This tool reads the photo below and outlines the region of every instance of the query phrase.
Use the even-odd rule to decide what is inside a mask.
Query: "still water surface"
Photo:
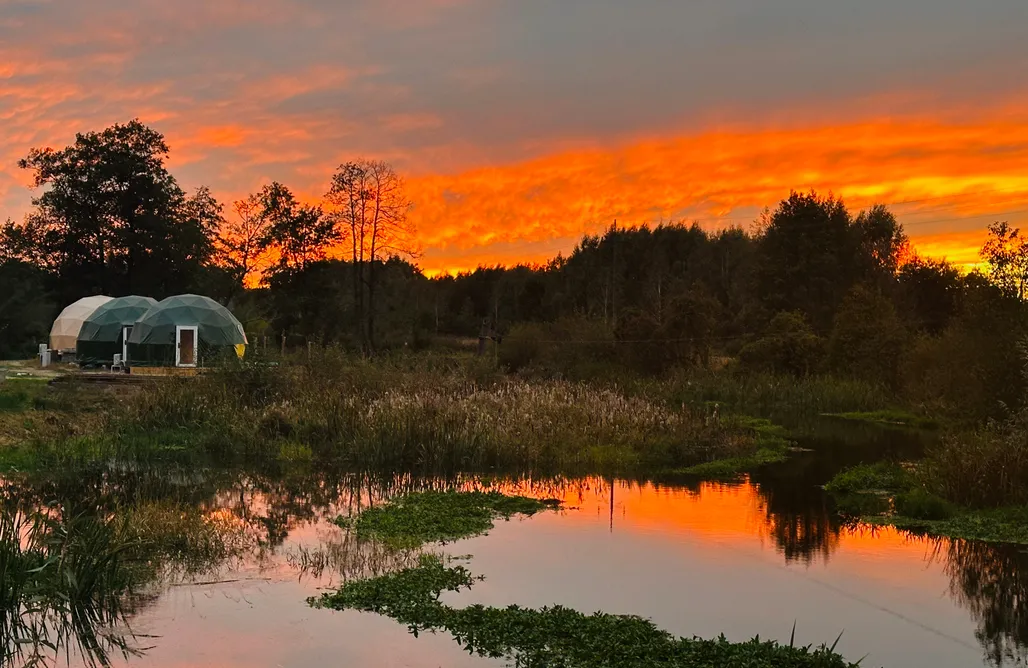
[[[863,457],[854,447],[818,437],[813,451],[742,483],[730,485],[590,479],[508,484],[504,491],[564,498],[567,509],[499,523],[491,533],[442,547],[450,555],[472,554],[468,567],[487,578],[469,591],[445,596],[450,605],[468,604],[541,606],[559,604],[581,610],[637,614],[676,634],[745,640],[757,635],[787,642],[795,622],[798,643],[830,643],[842,632],[837,650],[866,666],[931,666],[955,668],[1026,665],[1028,634],[1028,556],[1020,548],[909,537],[895,531],[841,526],[818,484],[835,468]],[[117,658],[115,665],[162,668],[205,666],[376,666],[447,667],[504,665],[465,654],[446,634],[411,636],[393,620],[368,613],[315,610],[304,599],[336,587],[348,576],[380,572],[404,563],[372,545],[358,543],[329,521],[379,498],[376,494],[309,474],[287,480],[240,478],[224,484],[204,504],[210,513],[259,533],[264,547],[198,578],[163,587],[131,616],[131,628],[147,651],[141,657]],[[864,457],[912,446],[898,436],[887,434],[861,441]]]

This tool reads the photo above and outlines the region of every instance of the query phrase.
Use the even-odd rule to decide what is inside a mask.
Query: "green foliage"
[[[41,191],[34,201],[36,208],[18,234],[24,241],[18,249],[17,258],[46,268],[56,280],[57,303],[68,303],[86,294],[147,294],[157,298],[191,291],[214,254],[213,236],[220,222],[220,207],[205,188],[188,198],[164,165],[170,150],[162,135],[136,120],[77,136],[74,144],[62,149],[34,149],[18,165],[32,172],[34,185]]]
[[[788,430],[767,420],[743,416],[730,416],[724,420],[726,425],[749,434],[754,438],[756,449],[745,455],[721,458],[676,470],[676,473],[708,480],[731,480],[745,473],[752,472],[766,465],[784,462],[788,459],[789,451],[796,444],[788,439]]]
[[[459,610],[439,603],[440,593],[471,587],[476,580],[465,567],[446,567],[439,557],[423,556],[418,566],[381,577],[347,583],[339,590],[308,602],[317,607],[371,611],[388,616],[405,625],[415,635],[425,630],[449,632],[464,649],[480,656],[513,660],[517,666],[536,666],[641,668],[671,665],[686,668],[712,668],[716,666],[751,666],[755,668],[853,668],[830,648],[793,647],[755,640],[733,644],[723,637],[713,640],[676,638],[640,617],[599,613],[588,615],[558,605],[537,610],[513,606],[500,608],[472,605]]]
[[[842,201],[832,196],[822,197],[815,193],[801,194],[794,192],[771,213],[758,244],[758,259],[756,269],[758,293],[764,306],[771,312],[800,311],[813,323],[816,332],[827,331],[836,308],[854,281],[857,240],[851,227],[851,217]]]
[[[763,414],[810,414],[857,410],[872,411],[886,408],[894,399],[880,388],[863,381],[825,376],[811,376],[800,378],[791,376],[726,370],[719,372],[695,372],[677,375],[663,383],[645,383],[644,390],[649,396],[662,397],[672,404],[716,402],[739,412]]]
[[[855,493],[880,491],[893,492],[898,492],[910,489],[914,483],[913,475],[905,469],[900,464],[892,462],[879,462],[874,464],[863,464],[846,469],[838,473],[825,485],[825,489],[832,493]]]
[[[961,288],[961,274],[956,268],[945,261],[915,256],[899,268],[897,279],[897,310],[904,315],[911,330],[936,335],[942,332],[950,322],[955,313]]]
[[[1017,358],[1020,344],[1028,332],[1028,312],[1024,303],[1007,295],[978,275],[973,274],[965,277],[957,302],[956,312],[946,328],[937,336],[920,337],[911,348],[903,369],[904,383],[903,392],[913,403],[930,407],[934,412],[944,412],[972,421],[1005,417],[1010,409],[1021,406],[1026,387]]]
[[[842,302],[835,316],[834,323],[828,346],[828,363],[831,369],[842,374],[893,387],[899,383],[900,362],[905,346],[905,336],[902,325],[892,303],[877,291],[857,285]]]
[[[272,248],[279,259],[274,271],[303,270],[312,262],[324,259],[327,247],[341,237],[333,221],[324,215],[320,207],[299,203],[288,187],[275,182],[264,187],[255,199],[257,210],[253,213],[263,224],[262,233],[256,240],[256,245],[262,252]]]
[[[500,364],[512,371],[529,371],[543,375],[577,379],[594,377],[609,372],[616,353],[614,332],[601,322],[577,318],[565,318],[553,323],[524,323],[516,325],[503,338],[499,345],[498,354]]]
[[[476,579],[463,566],[447,567],[442,558],[436,555],[422,554],[416,567],[402,570],[379,577],[357,580],[348,583],[336,592],[323,594],[320,598],[308,600],[315,607],[341,610],[346,609],[356,609],[383,614],[409,625],[414,629],[421,629],[441,623],[447,611],[438,603],[438,596],[445,591],[457,592],[473,585]]]
[[[820,366],[824,346],[822,341],[812,330],[801,312],[779,312],[771,321],[762,337],[742,348],[739,354],[744,369],[753,371],[807,376]]]
[[[50,327],[56,314],[56,310],[46,282],[46,276],[41,267],[15,259],[5,260],[3,247],[6,231],[0,226],[0,359],[28,359],[37,354],[39,344],[47,341]]]
[[[390,500],[387,504],[363,510],[356,518],[340,518],[340,524],[354,527],[358,536],[377,538],[397,547],[413,548],[428,543],[452,541],[485,533],[493,527],[494,520],[498,518],[508,519],[517,514],[532,515],[544,509],[556,507],[558,502],[505,495],[496,491],[488,492],[475,491],[469,492],[451,490],[419,492]]]
[[[894,502],[896,512],[899,516],[916,520],[945,520],[951,518],[957,513],[957,509],[950,503],[920,488],[901,493],[896,496]]]
[[[1018,228],[1012,228],[1007,222],[996,222],[989,226],[989,237],[983,246],[980,255],[987,262],[989,279],[1005,293],[1020,300],[1025,298],[1028,287],[1028,238],[1023,237]]]

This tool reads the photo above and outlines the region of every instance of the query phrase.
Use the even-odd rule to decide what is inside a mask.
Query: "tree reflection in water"
[[[957,540],[941,540],[935,542],[935,555],[944,559],[946,572],[951,578],[950,595],[972,613],[978,624],[976,636],[985,651],[987,661],[996,666],[1028,665],[1028,552],[1021,546],[994,544]]]
[[[344,531],[327,533],[315,544],[280,549],[293,531],[379,504],[395,495],[432,488],[498,486],[506,492],[563,498],[571,506],[611,490],[611,482],[598,478],[481,479],[470,475],[430,478],[408,475],[390,477],[304,471],[234,472],[103,469],[71,476],[0,481],[0,664],[50,665],[64,653],[85,666],[108,666],[115,657],[142,653],[150,639],[132,633],[130,619],[153,601],[171,581],[225,568],[228,561],[241,554],[253,562],[272,555],[303,577],[348,579],[371,577],[415,564],[419,550],[396,551]],[[961,541],[934,541],[936,556],[950,578],[952,596],[978,620],[977,638],[994,666],[1028,665],[1028,553],[1016,547]],[[796,467],[780,467],[754,476],[751,489],[763,519],[763,531],[787,561],[827,561],[840,544],[840,522],[819,487],[808,482],[812,475]],[[635,480],[628,485],[649,485],[649,480]]]

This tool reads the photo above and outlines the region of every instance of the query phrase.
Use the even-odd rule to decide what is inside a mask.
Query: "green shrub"
[[[828,344],[828,366],[834,372],[895,388],[899,381],[899,371],[902,354],[906,346],[906,336],[901,322],[891,301],[877,291],[857,285],[844,299],[835,317],[832,331]]]
[[[616,359],[616,347],[613,330],[603,322],[581,318],[565,318],[552,323],[524,323],[516,325],[502,339],[498,354],[501,365],[512,371],[534,371],[543,375],[579,379],[590,378],[600,375],[607,375]]]
[[[946,501],[921,489],[916,489],[909,492],[901,493],[895,497],[895,509],[898,514],[904,517],[921,520],[943,520],[951,518],[957,513],[953,505]]]
[[[912,475],[899,464],[891,462],[879,462],[871,465],[863,464],[846,469],[838,473],[825,485],[825,489],[832,493],[842,494],[875,491],[897,492],[909,489],[913,483]]]
[[[751,371],[789,374],[797,376],[807,375],[817,370],[820,365],[823,354],[823,342],[813,331],[802,312],[780,312],[772,319],[763,335],[740,350],[739,357],[744,368]]]

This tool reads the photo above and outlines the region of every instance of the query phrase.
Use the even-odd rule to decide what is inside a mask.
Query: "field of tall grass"
[[[219,369],[196,378],[168,380],[146,387],[111,424],[123,444],[148,435],[194,439],[218,458],[263,454],[294,462],[313,459],[366,470],[432,470],[436,471],[637,469],[681,466],[717,458],[750,453],[757,443],[750,432],[709,417],[705,412],[621,392],[615,388],[558,380],[526,380],[480,373],[473,367],[434,360],[424,366],[408,361],[361,361],[330,351],[276,365],[253,359],[240,367]]]

